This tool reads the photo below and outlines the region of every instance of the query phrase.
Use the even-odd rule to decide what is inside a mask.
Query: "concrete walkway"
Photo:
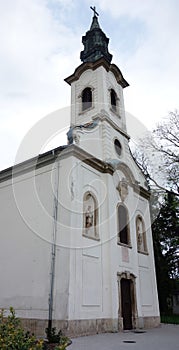
[[[163,325],[158,328],[145,330],[145,333],[136,333],[131,331],[120,333],[110,333],[100,334],[92,336],[86,336],[72,339],[72,344],[67,348],[70,350],[175,350],[179,349],[179,325]]]

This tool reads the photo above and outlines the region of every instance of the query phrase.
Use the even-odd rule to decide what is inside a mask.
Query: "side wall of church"
[[[1,235],[0,254],[1,258],[0,273],[1,286],[0,289],[0,308],[8,310],[10,306],[14,307],[17,315],[23,319],[26,326],[39,335],[44,335],[49,313],[49,300],[51,280],[52,246],[54,238],[54,196],[56,196],[56,186],[57,178],[59,175],[59,193],[61,193],[58,208],[56,237],[57,245],[55,253],[55,278],[53,307],[55,311],[55,316],[60,320],[65,320],[68,316],[69,262],[69,250],[65,247],[63,236],[60,237],[60,229],[58,221],[62,211],[64,199],[66,191],[62,192],[64,173],[60,166],[58,176],[57,173],[57,168],[52,168],[55,166],[47,165],[33,171],[29,171],[13,177],[13,181],[9,180],[5,180],[0,183],[0,208]],[[20,170],[23,171],[23,165]]]

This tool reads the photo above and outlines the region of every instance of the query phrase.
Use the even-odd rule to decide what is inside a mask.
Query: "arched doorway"
[[[119,313],[118,311],[119,318],[118,316],[119,324],[119,330],[126,330],[135,329],[136,327],[137,313],[136,294],[136,290],[135,283],[136,277],[132,274],[129,272],[125,272],[121,273],[118,273],[118,278],[119,300]]]

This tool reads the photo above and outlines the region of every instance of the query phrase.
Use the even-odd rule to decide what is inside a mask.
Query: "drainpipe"
[[[58,201],[59,181],[59,165],[58,158],[55,162],[54,170],[55,174],[54,183],[54,196],[53,215],[53,228],[52,235],[51,254],[51,261],[50,280],[50,284],[49,303],[49,310],[48,325],[48,329],[51,330],[52,329],[53,309],[54,286],[55,276],[55,271],[56,251],[56,246],[57,226],[58,206]],[[55,157],[54,149],[52,153]]]

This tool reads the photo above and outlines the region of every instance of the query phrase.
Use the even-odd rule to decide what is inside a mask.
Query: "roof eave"
[[[129,86],[128,82],[125,80],[121,72],[118,67],[114,64],[110,64],[105,58],[101,58],[94,62],[87,62],[83,63],[75,69],[74,73],[68,77],[63,80],[66,81],[70,86],[73,82],[78,80],[82,74],[82,73],[88,69],[95,70],[101,66],[102,66],[107,70],[105,71],[110,71],[114,74],[117,81],[120,85],[124,88]]]

